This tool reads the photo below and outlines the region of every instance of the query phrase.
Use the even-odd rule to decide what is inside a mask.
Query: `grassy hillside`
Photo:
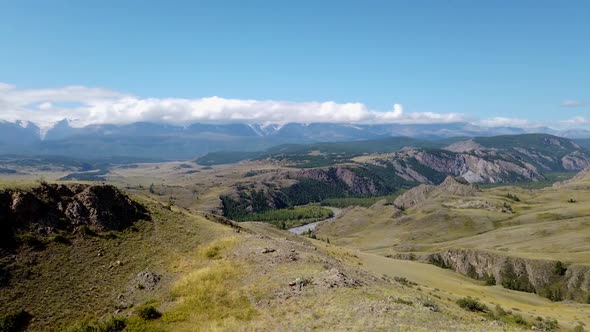
[[[11,314],[22,311],[29,317],[28,330],[83,331],[137,331],[321,330],[412,330],[495,331],[517,329],[518,325],[492,326],[478,315],[461,309],[451,300],[429,295],[427,291],[379,276],[362,268],[362,261],[355,253],[320,242],[299,238],[264,224],[246,223],[239,233],[232,227],[212,222],[199,215],[175,207],[165,208],[161,203],[142,197],[134,197],[152,213],[152,221],[142,221],[122,232],[99,233],[68,237],[68,241],[47,242],[45,249],[24,248],[16,256],[2,261],[3,268],[11,274],[9,281],[0,288],[0,327],[21,322],[20,316]]]
[[[516,187],[500,187],[485,189],[473,197],[462,197],[449,195],[426,201],[419,205],[400,213],[394,206],[384,205],[376,205],[369,208],[355,207],[337,221],[324,225],[318,232],[332,238],[334,243],[355,247],[364,250],[386,254],[409,251],[420,252],[431,252],[455,247],[497,250],[519,256],[532,258],[541,257],[560,259],[577,263],[590,263],[590,247],[587,242],[590,208],[583,202],[590,201],[590,191],[577,187],[588,181],[585,177],[572,182],[569,187],[533,190]],[[511,213],[501,211],[505,206],[510,206]]]

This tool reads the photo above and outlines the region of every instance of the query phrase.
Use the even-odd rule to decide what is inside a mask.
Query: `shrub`
[[[558,330],[559,326],[558,321],[556,320],[549,320],[543,321],[543,318],[539,317],[538,317],[536,321],[531,325],[537,329],[543,331],[554,331]]]
[[[21,331],[25,330],[29,322],[32,317],[29,313],[23,310],[21,310],[16,312],[5,315],[0,318],[0,332],[10,332]]]
[[[530,323],[520,315],[518,314],[513,314],[514,322],[519,325],[527,327],[531,326],[530,325]]]
[[[104,238],[109,239],[117,239],[118,237],[118,236],[117,232],[113,231],[110,231],[105,234],[104,233]]]
[[[394,276],[394,280],[399,283],[406,286],[410,286],[409,287],[417,285],[417,283],[411,281],[404,277],[400,277],[396,276],[395,278]]]
[[[102,321],[83,322],[69,329],[68,328],[68,332],[122,332],[127,325],[127,321],[123,318],[118,318],[112,317],[112,318]]]
[[[70,240],[63,235],[59,234],[56,234],[51,237],[51,241],[54,242],[64,244],[69,244],[71,243]]]
[[[206,247],[203,251],[204,256],[209,259],[217,259],[221,258],[220,253],[221,255],[221,249],[219,246],[215,245],[211,245],[211,246]]]
[[[423,306],[429,309],[434,312],[439,312],[440,310],[439,306],[438,305],[432,298],[428,297],[423,297],[419,299],[419,301],[422,305]]]
[[[459,306],[464,309],[467,310],[475,312],[487,312],[488,310],[487,306],[483,304],[476,299],[470,297],[466,297],[460,299],[456,301]]]
[[[555,266],[554,269],[554,273],[561,276],[565,275],[567,269],[561,261],[557,261]]]
[[[0,287],[4,286],[9,283],[10,277],[10,273],[7,268],[2,265],[0,265]]]
[[[90,227],[86,225],[83,225],[79,227],[78,230],[83,236],[95,236],[97,235]]]
[[[400,298],[396,297],[392,300],[394,303],[406,305],[410,306],[413,305],[413,302],[409,300],[407,300]]]
[[[508,193],[507,195],[507,199],[508,198],[516,202],[520,202],[520,198],[514,194]]]
[[[520,275],[520,276],[515,273],[514,268],[510,262],[507,260],[501,272],[502,276],[502,287],[513,290],[534,293],[535,290],[530,283],[526,274]]]
[[[539,291],[539,295],[540,295],[550,300],[555,302],[563,300],[561,286],[558,282],[557,284],[551,285],[542,289]]]
[[[571,331],[576,332],[584,332],[585,330],[583,326],[584,325],[579,324],[581,325],[578,325]]]
[[[154,320],[160,318],[162,315],[154,306],[150,305],[146,305],[139,307],[136,311],[137,315],[141,318],[145,320]]]
[[[500,305],[496,305],[495,310],[497,316],[500,317],[506,316],[508,314]]]
[[[493,286],[496,285],[496,280],[494,276],[492,275],[486,275],[484,279],[485,285],[489,286]]]
[[[35,250],[42,250],[45,246],[43,242],[37,238],[34,234],[30,233],[25,233],[19,236],[19,238],[20,242]]]

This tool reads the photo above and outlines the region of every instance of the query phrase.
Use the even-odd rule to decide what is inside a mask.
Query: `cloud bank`
[[[0,82],[0,120],[10,121],[25,120],[35,123],[43,129],[47,129],[60,120],[67,119],[73,127],[81,127],[92,124],[127,124],[137,122],[151,122],[178,125],[188,125],[194,123],[242,123],[267,125],[271,124],[302,123],[341,123],[374,124],[386,123],[419,124],[469,122],[486,127],[499,127],[504,126],[526,128],[540,127],[540,124],[524,119],[497,117],[485,119],[470,119],[459,113],[405,112],[401,104],[396,104],[388,111],[371,110],[361,103],[338,103],[333,101],[317,102],[297,102],[283,101],[221,98],[216,96],[196,99],[176,98],[143,98],[109,89],[80,86],[69,86],[58,88],[36,89],[20,89],[14,86]],[[572,119],[555,122],[562,126],[573,126],[588,125],[589,121],[582,117],[577,117]],[[568,107],[583,106],[582,102],[567,99],[561,104]]]
[[[196,99],[170,98],[142,98],[106,89],[80,86],[70,86],[53,89],[19,89],[14,86],[0,83],[0,119],[10,121],[27,120],[43,126],[48,126],[62,119],[69,119],[71,124],[77,127],[93,124],[125,124],[142,121],[183,125],[200,122],[209,123],[234,123],[283,124],[292,122],[305,123],[319,122],[330,123],[448,123],[464,121],[464,116],[457,113],[404,113],[402,105],[396,104],[388,111],[369,110],[363,103],[337,103],[332,101],[320,102],[293,102],[285,101],[228,99],[214,96]]]
[[[567,126],[580,126],[589,124],[589,121],[584,117],[578,116],[571,119],[560,121],[561,124]]]
[[[478,124],[488,127],[515,127],[526,128],[538,126],[538,125],[531,124],[528,120],[524,119],[513,118],[501,117],[495,117],[491,118],[485,119],[479,121]]]

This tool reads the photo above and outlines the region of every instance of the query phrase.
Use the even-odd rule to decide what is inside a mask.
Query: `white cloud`
[[[560,125],[561,124],[565,126],[581,126],[586,125],[590,123],[585,117],[578,116],[571,119],[560,121]]]
[[[493,117],[495,118],[484,119],[479,121],[478,124],[488,127],[519,127],[524,128],[534,126],[528,120],[524,119],[513,118],[501,117]]]
[[[340,123],[363,124],[395,123],[404,124],[447,123],[466,122],[469,120],[461,113],[405,112],[401,104],[396,104],[388,111],[379,111],[368,109],[363,103],[309,102],[300,102],[222,98],[217,96],[195,99],[173,98],[143,98],[107,89],[72,86],[50,89],[20,89],[12,85],[0,83],[0,120],[14,121],[21,120],[31,121],[45,130],[61,119],[69,119],[71,125],[78,127],[94,124],[126,124],[141,121],[185,125],[201,122],[206,123],[241,123],[269,125],[273,124],[280,125],[293,122],[300,123]],[[535,129],[541,125],[525,119],[501,117],[495,117],[481,120],[471,119],[471,123],[488,127],[498,127],[505,126]],[[590,125],[589,121],[582,117],[575,118],[554,123],[563,126],[579,126]],[[564,105],[580,105],[580,102],[565,101]]]
[[[566,100],[562,102],[562,106],[565,107],[580,107],[585,106],[585,103],[581,101],[575,100]]]
[[[178,125],[185,125],[198,122],[216,122],[220,123],[235,122],[270,124],[283,124],[292,122],[305,123],[319,122],[332,123],[444,123],[464,121],[463,115],[456,113],[404,113],[402,105],[395,104],[391,110],[383,112],[370,110],[362,103],[337,103],[332,101],[320,102],[292,102],[286,101],[229,99],[218,97],[211,97],[195,99],[167,98],[142,98],[106,89],[80,86],[70,86],[53,89],[18,89],[14,86],[0,83],[0,119],[11,121],[27,119],[44,127],[65,118],[70,119],[74,126],[84,126],[90,124],[124,124],[142,121],[168,123]]]

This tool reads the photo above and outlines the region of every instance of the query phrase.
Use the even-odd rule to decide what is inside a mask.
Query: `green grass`
[[[102,320],[94,320],[81,322],[74,325],[66,329],[67,332],[120,332],[124,331],[127,325],[127,319],[119,317],[112,317]]]

